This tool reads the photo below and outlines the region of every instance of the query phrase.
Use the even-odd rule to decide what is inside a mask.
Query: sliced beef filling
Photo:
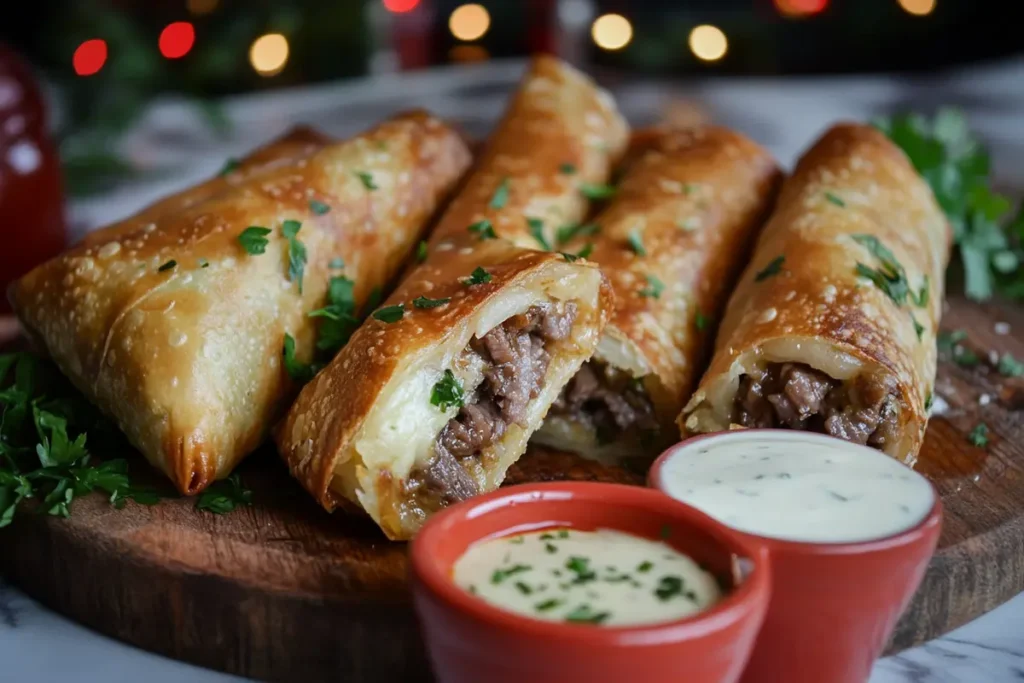
[[[759,377],[748,374],[742,375],[736,399],[734,421],[748,427],[781,427],[825,433],[851,442],[883,449],[898,439],[899,405],[895,384],[878,383],[860,375],[847,383],[837,380],[804,364],[794,363],[771,363]]]
[[[466,499],[479,492],[476,483],[461,463],[464,459],[477,457],[494,442],[503,436],[509,424],[514,423],[526,427],[527,404],[539,395],[551,357],[546,343],[568,338],[577,315],[577,304],[571,302],[563,304],[544,304],[531,307],[526,313],[514,316],[480,338],[473,338],[463,354],[479,356],[483,363],[482,382],[476,389],[472,402],[462,407],[457,415],[448,422],[437,437],[434,457],[428,466],[413,473],[408,482],[409,490],[431,501],[425,506],[436,508]]]
[[[653,405],[642,384],[626,372],[599,361],[591,360],[584,364],[567,386],[551,409],[552,414],[566,416],[595,430],[602,444],[614,441],[627,432],[647,432],[657,429],[658,425],[654,415]]]

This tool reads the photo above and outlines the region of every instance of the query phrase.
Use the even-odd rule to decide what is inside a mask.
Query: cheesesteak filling
[[[900,408],[895,385],[891,382],[878,382],[861,375],[846,382],[835,379],[804,364],[794,363],[770,363],[759,376],[742,374],[735,402],[733,421],[748,427],[782,427],[828,434],[851,442],[883,449],[897,440]]]
[[[434,457],[428,465],[413,472],[408,481],[409,490],[426,503],[424,507],[435,508],[465,499],[479,493],[477,483],[464,466],[464,460],[479,458],[486,449],[502,437],[511,422],[526,428],[527,404],[539,395],[551,357],[547,343],[567,339],[577,315],[576,303],[567,303],[534,305],[526,313],[513,316],[480,338],[474,337],[460,359],[470,364],[483,362],[482,380],[472,393],[472,397],[446,425],[437,436]]]
[[[640,381],[628,373],[597,360],[592,359],[584,364],[566,387],[551,409],[552,415],[563,415],[595,431],[599,442],[606,443],[616,440],[628,432],[644,433],[658,428],[651,400]]]

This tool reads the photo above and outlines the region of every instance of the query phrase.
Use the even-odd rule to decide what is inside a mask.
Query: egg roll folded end
[[[792,177],[785,182],[778,204],[729,303],[717,340],[711,365],[678,420],[684,435],[724,430],[736,426],[804,429],[875,447],[908,464],[913,463],[923,441],[936,371],[936,338],[942,305],[944,276],[951,245],[950,225],[927,184],[917,173],[903,152],[879,131],[861,124],[839,124],[832,128],[802,157]]]

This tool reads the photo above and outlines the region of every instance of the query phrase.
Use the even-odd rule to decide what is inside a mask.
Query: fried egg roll
[[[612,282],[616,305],[593,358],[583,366],[551,409],[536,442],[602,460],[652,457],[679,438],[674,422],[697,382],[718,319],[732,286],[750,254],[758,231],[770,210],[782,175],[769,152],[738,133],[717,126],[687,130],[664,130],[643,141],[645,150],[628,166],[614,199],[588,224],[565,232],[559,248],[596,262]]]
[[[193,494],[227,473],[263,439],[297,389],[285,370],[312,358],[318,321],[307,314],[324,305],[330,277],[345,275],[354,306],[388,282],[412,250],[433,212],[454,188],[471,160],[459,134],[424,112],[401,115],[350,141],[332,143],[306,132],[256,152],[240,169],[159,204],[94,236],[29,273],[12,288],[13,305],[24,326],[84,395],[110,416],[150,462],[165,472],[183,493]]]
[[[345,502],[368,513],[391,539],[409,539],[433,511],[498,486],[565,384],[594,351],[610,305],[610,288],[597,267],[540,249],[554,239],[558,226],[581,220],[587,210],[586,184],[604,184],[625,143],[628,129],[608,97],[577,71],[551,58],[535,59],[473,173],[439,222],[419,265],[334,359],[302,392],[277,434],[278,447],[293,473],[328,511]]]
[[[936,369],[936,337],[942,305],[944,273],[950,255],[951,229],[928,185],[916,172],[902,151],[875,128],[843,123],[829,130],[801,159],[792,177],[785,182],[779,202],[757,245],[754,256],[731,299],[716,342],[712,364],[678,420],[687,433],[710,432],[739,426],[791,428],[819,432],[876,448],[910,465],[914,462],[924,436]]]

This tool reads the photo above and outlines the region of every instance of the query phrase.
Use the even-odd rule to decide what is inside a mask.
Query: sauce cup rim
[[[929,511],[921,521],[905,530],[885,536],[858,541],[829,542],[825,541],[803,541],[777,538],[730,527],[731,530],[767,547],[770,551],[811,552],[820,555],[851,555],[874,552],[913,543],[942,521],[942,506],[940,494],[931,481],[925,478],[932,490],[933,503]],[[659,455],[648,471],[647,480],[648,486],[681,503],[683,503],[669,494],[662,478],[662,471],[666,463],[680,451],[704,440],[725,438],[730,435],[763,432],[794,434],[794,430],[770,428],[746,428],[742,430],[726,430],[695,435],[672,445]],[[814,439],[836,439],[828,435],[806,432],[796,432],[802,436]],[[871,448],[847,442],[841,442],[854,448]],[[874,449],[869,449],[875,452],[888,455]]]
[[[570,641],[584,645],[605,646],[679,642],[698,639],[742,621],[758,609],[758,601],[767,606],[771,582],[770,558],[767,549],[702,512],[651,488],[622,484],[565,481],[514,485],[469,499],[433,515],[410,543],[410,570],[419,584],[448,606],[475,620],[536,637]],[[594,626],[536,619],[495,606],[457,586],[451,576],[451,565],[442,564],[432,553],[437,538],[465,520],[477,518],[506,505],[537,505],[539,523],[546,516],[541,512],[544,500],[571,501],[572,505],[617,507],[626,503],[639,504],[664,518],[665,523],[699,529],[712,535],[723,553],[748,559],[753,565],[740,583],[718,602],[704,611],[674,620],[623,626]],[[522,532],[541,531],[542,527],[526,528],[520,525],[500,528],[466,541],[465,549],[478,542]],[[604,528],[629,532],[611,525]]]

